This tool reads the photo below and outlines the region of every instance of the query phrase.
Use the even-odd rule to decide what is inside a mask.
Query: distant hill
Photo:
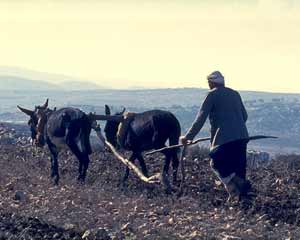
[[[24,68],[9,66],[0,66],[0,75],[11,76],[19,77],[27,79],[50,82],[54,84],[56,84],[68,81],[84,82],[84,80],[77,78],[61,74],[50,73],[32,70]]]
[[[40,81],[32,80],[20,77],[10,76],[0,76],[0,90],[29,90],[33,91],[40,90],[58,90],[58,86],[45,81]]]
[[[75,81],[68,81],[57,84],[62,88],[62,89],[70,91],[78,91],[91,90],[95,90],[104,88],[97,84],[91,82]]]
[[[34,80],[21,77],[3,75],[1,76],[0,74],[0,90],[11,90],[24,91],[22,90],[29,91],[64,91],[75,91],[82,90],[80,91],[89,90],[95,90],[104,88],[94,83],[81,81],[67,81],[59,83],[51,83],[47,81],[41,80]]]
[[[72,82],[65,83],[69,90],[74,89],[81,88],[81,90],[71,91],[57,91],[57,84],[55,90],[47,91],[37,91],[32,89],[45,86],[31,86],[32,91],[13,91],[1,90],[2,85],[7,87],[2,78],[0,89],[0,121],[19,122],[26,122],[29,118],[19,111],[16,106],[20,105],[27,108],[32,109],[37,105],[44,103],[46,98],[49,98],[49,108],[70,106],[79,108],[86,112],[96,112],[100,114],[105,112],[104,105],[107,104],[111,106],[113,112],[118,112],[125,106],[128,111],[137,112],[142,112],[151,109],[161,109],[168,110],[175,114],[180,121],[182,132],[185,132],[191,125],[208,90],[206,89],[187,88],[177,89],[154,89],[132,90],[111,90],[107,89],[89,90],[84,90],[95,86],[86,84],[86,86]],[[247,124],[250,135],[260,135],[260,134],[277,136],[280,138],[275,140],[253,141],[248,147],[258,147],[269,151],[278,153],[289,152],[299,152],[300,140],[300,94],[288,94],[242,91],[241,95],[244,101],[249,117]],[[25,79],[18,79],[20,83],[17,88],[29,89],[29,84],[25,84]],[[207,124],[201,133],[203,137],[209,135],[209,126]]]
[[[61,74],[54,74],[43,72],[31,70],[25,68],[21,68],[8,66],[0,66],[0,90],[55,90],[65,90],[69,91],[86,90],[93,90],[105,88],[109,88],[106,86],[101,86],[85,79],[81,79]]]

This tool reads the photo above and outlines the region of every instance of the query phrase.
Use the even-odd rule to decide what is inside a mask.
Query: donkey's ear
[[[34,111],[27,109],[23,108],[18,105],[19,106],[17,106],[19,110],[20,110],[27,115],[32,116],[34,113]]]
[[[49,99],[47,97],[47,99],[43,106],[40,106],[45,109],[48,107],[48,103]]]
[[[111,115],[111,113],[110,109],[108,105],[105,105],[105,114],[107,115]]]
[[[121,112],[121,114],[125,114],[124,113],[126,110],[125,106]]]

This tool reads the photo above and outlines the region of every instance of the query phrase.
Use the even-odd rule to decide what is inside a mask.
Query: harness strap
[[[127,112],[123,114],[123,121],[119,124],[118,128],[117,137],[117,141],[119,145],[120,145],[123,149],[125,145],[125,141],[130,127],[130,125],[136,115],[136,113],[131,112]]]
[[[41,125],[39,126],[38,127],[37,131],[37,135],[41,135],[39,136],[43,137],[47,138],[47,131],[46,127],[48,120],[49,116],[57,109],[55,107],[55,110],[52,110],[47,108],[44,113],[45,114],[45,118],[44,118],[42,123],[40,123]],[[39,123],[37,124],[39,125]]]

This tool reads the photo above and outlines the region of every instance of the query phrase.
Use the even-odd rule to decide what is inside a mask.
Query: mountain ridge
[[[103,89],[104,87],[94,83],[90,82],[79,81],[71,80],[63,81],[59,83],[52,83],[48,81],[44,80],[35,80],[22,77],[7,75],[0,75],[0,90],[12,90],[39,91],[66,91],[89,90],[96,90]]]

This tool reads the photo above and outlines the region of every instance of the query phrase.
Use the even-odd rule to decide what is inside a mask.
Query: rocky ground
[[[191,156],[186,159],[186,186],[184,194],[181,198],[165,195],[161,185],[154,185],[151,189],[132,174],[127,186],[123,187],[119,185],[124,169],[123,165],[109,153],[94,153],[91,157],[91,164],[89,169],[86,184],[80,184],[76,182],[78,165],[77,161],[70,153],[62,153],[60,157],[59,166],[61,177],[59,186],[53,186],[50,180],[50,165],[48,151],[34,148],[27,144],[15,143],[0,143],[0,239],[147,239],[151,240],[158,239],[294,239],[300,239],[300,156],[278,156],[269,166],[247,171],[257,193],[257,197],[249,201],[244,201],[238,204],[226,203],[227,195],[223,187],[210,169],[206,151],[202,151],[197,155]],[[160,171],[162,164],[162,158],[159,154],[145,159],[151,174]]]

